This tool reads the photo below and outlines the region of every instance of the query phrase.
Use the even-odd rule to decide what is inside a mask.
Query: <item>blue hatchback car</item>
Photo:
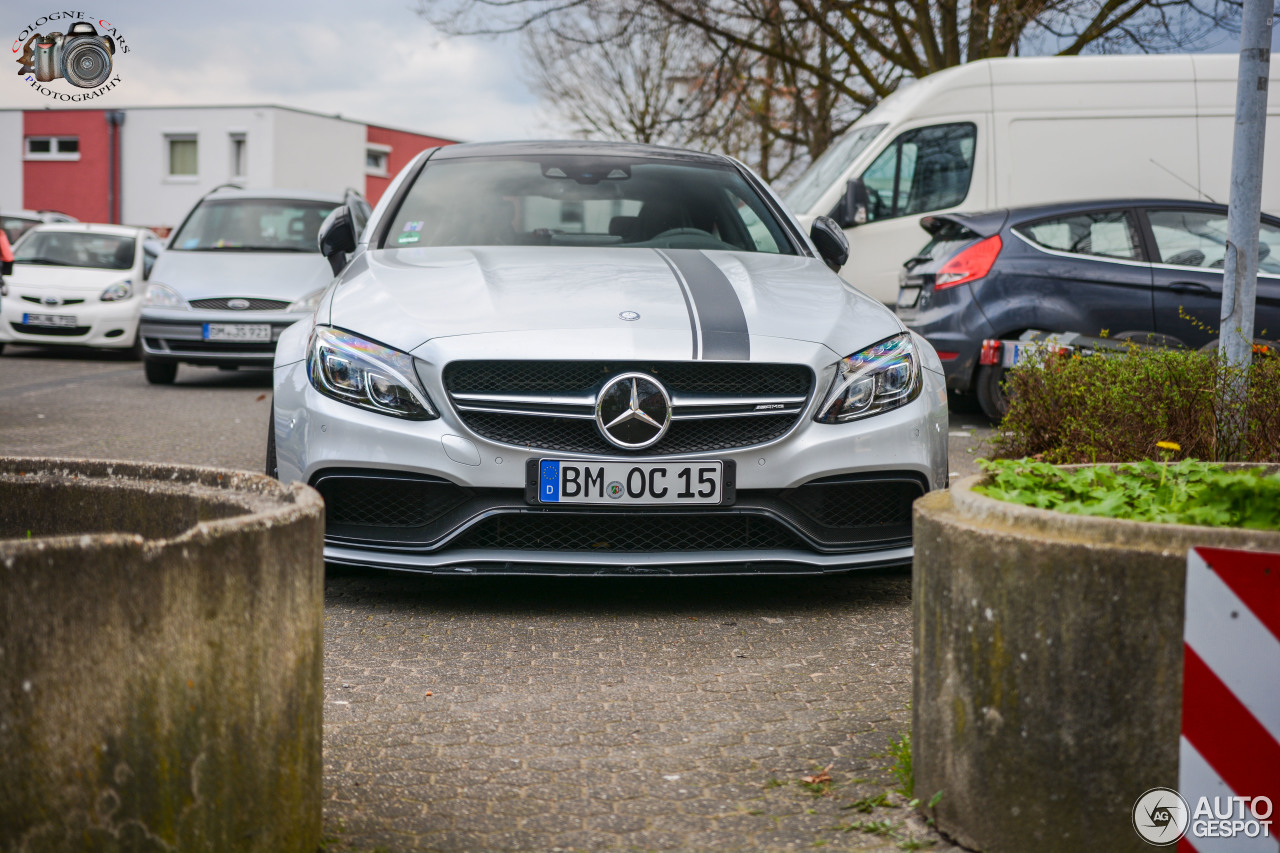
[[[904,323],[930,341],[942,360],[950,392],[975,393],[986,415],[1001,416],[1006,405],[1001,390],[1004,367],[978,364],[983,339],[1010,339],[1030,329],[1123,337],[1155,336],[1163,343],[1197,349],[1217,344],[1227,238],[1226,205],[1180,200],[1111,200],[1054,204],[974,213],[939,214],[922,218],[921,225],[932,237],[917,255],[903,264],[897,310]],[[1263,215],[1254,335],[1263,340],[1280,339],[1280,218]]]

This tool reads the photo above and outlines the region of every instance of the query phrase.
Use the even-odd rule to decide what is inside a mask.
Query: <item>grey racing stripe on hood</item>
[[[671,265],[681,281],[687,302],[692,299],[691,318],[696,325],[694,340],[695,358],[701,345],[701,358],[707,360],[739,360],[746,361],[750,359],[750,339],[745,314],[740,301],[732,285],[718,266],[698,250],[680,249],[656,250]]]

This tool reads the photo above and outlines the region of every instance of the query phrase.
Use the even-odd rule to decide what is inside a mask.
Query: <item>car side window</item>
[[[874,220],[913,215],[949,208],[961,204],[967,195],[972,176],[976,138],[976,125],[967,122],[918,128],[901,133],[873,162],[863,173],[862,179],[868,191],[868,220]]]
[[[1016,226],[1014,230],[1040,247],[1080,255],[1131,260],[1141,260],[1137,231],[1132,218],[1126,211],[1100,211],[1045,219],[1032,223]]]
[[[1228,230],[1226,214],[1213,211],[1187,210],[1150,210],[1147,214],[1161,262],[1170,265],[1211,269],[1222,269],[1225,261]],[[1260,226],[1259,241],[1259,272],[1280,275],[1280,229],[1263,221]]]

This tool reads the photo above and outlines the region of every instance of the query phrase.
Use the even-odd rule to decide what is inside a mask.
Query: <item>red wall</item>
[[[23,160],[23,185],[24,207],[35,210],[48,209],[61,211],[85,222],[110,222],[109,198],[109,128],[102,110],[41,110],[24,112],[24,136],[75,136],[79,138],[80,159],[76,161],[53,161]]]
[[[388,158],[388,178],[366,175],[366,185],[365,196],[370,205],[376,205],[382,194],[395,176],[417,154],[427,148],[450,144],[455,141],[370,125],[367,128],[367,143],[391,146]]]

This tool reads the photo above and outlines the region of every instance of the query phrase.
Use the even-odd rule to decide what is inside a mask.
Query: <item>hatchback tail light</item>
[[[935,290],[943,289],[981,278],[987,275],[997,258],[1002,248],[1002,242],[999,235],[995,235],[974,244],[947,261],[938,272],[935,279]]]

